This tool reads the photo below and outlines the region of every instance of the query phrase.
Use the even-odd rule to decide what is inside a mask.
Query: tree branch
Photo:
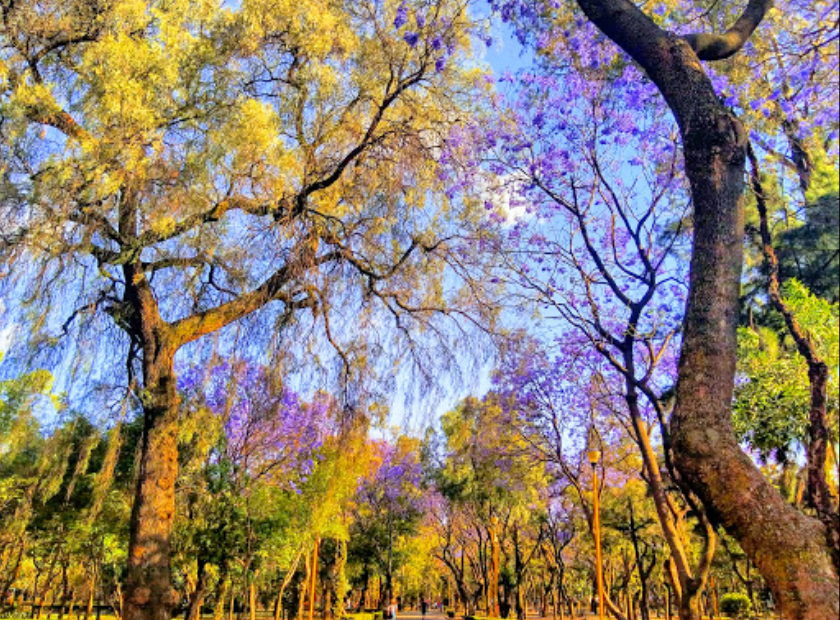
[[[315,302],[310,298],[301,306],[294,300],[292,295],[284,291],[285,286],[306,270],[344,258],[340,252],[332,252],[312,259],[309,252],[304,251],[298,257],[287,262],[255,289],[227,302],[176,321],[172,325],[172,333],[176,348],[222,328],[259,309],[271,301],[282,300],[289,304],[294,304],[298,307],[312,306]]]
[[[747,6],[742,14],[731,28],[722,34],[696,33],[685,35],[684,38],[701,60],[713,61],[729,58],[740,50],[764,18],[773,4],[773,0],[750,0]]]

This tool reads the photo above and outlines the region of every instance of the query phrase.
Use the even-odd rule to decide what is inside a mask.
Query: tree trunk
[[[274,616],[274,620],[282,620],[282,600],[285,590],[295,575],[301,557],[305,551],[302,546],[299,552],[298,552],[282,582],[277,595]]]
[[[206,594],[209,581],[209,575],[206,569],[207,563],[203,560],[199,558],[197,569],[197,580],[195,588],[189,600],[189,604],[185,614],[185,620],[199,620],[202,608]]]
[[[256,620],[256,608],[257,598],[256,585],[253,577],[250,581],[249,586],[248,600],[249,606],[249,614],[250,620]]]
[[[336,540],[336,554],[333,568],[332,591],[334,602],[330,609],[333,617],[339,620],[344,616],[345,610],[344,602],[348,587],[345,569],[347,561],[347,545],[345,540]]]
[[[137,485],[131,519],[127,580],[125,590],[125,620],[170,620],[178,595],[171,587],[170,542],[175,510],[175,482],[177,474],[177,461],[178,401],[173,363],[174,350],[151,351],[149,357],[143,359],[145,386],[142,398],[144,411],[144,429]]]
[[[640,592],[639,607],[642,620],[650,620],[650,614],[648,604],[648,575],[644,568],[644,559],[639,548],[638,532],[636,528],[634,508],[633,501],[629,497],[628,502],[630,521],[630,531],[631,541],[634,551],[638,576],[640,584]]]
[[[309,586],[309,607],[308,620],[313,620],[316,601],[316,589],[318,577],[318,559],[320,547],[320,537],[316,536],[312,553],[311,574],[310,576],[311,580]]]
[[[89,582],[88,599],[87,605],[85,611],[84,620],[89,620],[91,613],[92,615],[95,598],[95,591],[97,575],[97,569],[95,565]]]
[[[694,212],[694,246],[690,270],[690,285],[671,432],[675,465],[686,483],[701,498],[713,518],[722,524],[753,560],[771,588],[782,615],[790,620],[834,618],[840,614],[840,586],[826,539],[826,526],[790,507],[739,447],[732,428],[731,411],[737,347],[736,334],[743,248],[743,195],[747,137],[742,124],[720,101],[689,40],[662,30],[628,0],[577,0],[589,19],[639,63],[661,92],[675,116],[681,131],[686,171],[690,182]],[[760,22],[770,0],[751,0],[741,19]],[[745,30],[747,38],[754,27]]]
[[[69,581],[68,577],[67,564],[62,564],[62,593],[58,616],[59,620],[63,620],[65,610],[70,594]]]
[[[43,591],[39,596],[36,589],[36,599],[39,603],[37,615],[37,619],[40,620],[46,597],[50,593],[51,583],[53,578],[55,565],[56,565],[59,550],[56,550],[53,554],[51,559],[50,566],[48,570],[47,577],[43,587]]]
[[[489,577],[488,586],[488,599],[491,607],[488,611],[488,615],[495,617],[500,617],[500,611],[499,594],[500,554],[498,532],[498,519],[494,514],[490,519],[490,540],[491,552]]]
[[[3,605],[13,584],[17,581],[21,567],[21,561],[25,548],[25,539],[21,538],[19,545],[17,556],[12,569],[8,571],[8,578],[4,580],[2,587],[0,590],[0,608]]]
[[[704,548],[698,563],[693,573],[688,554],[673,517],[657,458],[639,408],[635,383],[631,377],[626,377],[626,399],[632,422],[635,440],[639,448],[647,475],[646,483],[653,500],[659,522],[671,555],[673,569],[676,573],[675,590],[680,620],[699,620],[699,598],[710,569],[715,547],[715,531],[710,527],[705,527]],[[629,351],[625,356],[626,363],[631,367],[633,351]],[[704,522],[705,515],[697,515]]]
[[[227,574],[227,567],[223,564],[220,568],[219,580],[216,590],[216,606],[214,612],[214,620],[221,620],[224,618],[225,610],[225,603],[230,586],[231,585],[229,576]]]
[[[178,451],[177,440],[179,403],[174,366],[174,356],[178,346],[171,327],[161,317],[158,304],[139,258],[123,265],[124,287],[123,301],[108,309],[117,324],[126,331],[134,343],[139,343],[142,353],[143,388],[140,397],[143,408],[144,424],[137,484],[132,508],[123,612],[124,620],[170,620],[178,596],[171,586],[171,536],[175,513],[175,490]],[[134,189],[127,187],[119,207],[119,233],[128,239],[137,238],[139,215]]]

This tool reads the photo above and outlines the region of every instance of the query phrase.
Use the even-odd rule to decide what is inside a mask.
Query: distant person
[[[391,620],[396,620],[398,608],[396,599],[392,598],[390,604],[387,609],[388,617]]]
[[[425,618],[428,608],[428,603],[425,598],[421,600],[420,608],[422,616]]]

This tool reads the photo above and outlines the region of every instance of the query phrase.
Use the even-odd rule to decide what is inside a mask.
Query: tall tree
[[[694,235],[690,272],[690,289],[685,319],[675,407],[670,424],[675,463],[685,482],[700,496],[713,518],[737,539],[765,576],[784,615],[795,619],[836,616],[840,603],[837,568],[834,563],[826,526],[788,505],[739,446],[732,429],[731,410],[737,347],[736,334],[743,249],[743,201],[748,134],[743,124],[716,91],[710,73],[702,64],[737,57],[773,5],[770,0],[751,0],[737,18],[726,24],[722,35],[709,32],[679,34],[665,28],[629,0],[577,0],[586,18],[636,62],[656,87],[675,118],[680,131],[685,172],[690,185]],[[499,3],[511,18],[540,16],[530,3]],[[669,7],[657,6],[657,20]]]
[[[579,5],[590,20],[639,63],[660,91],[677,120],[682,136],[686,172],[691,185],[694,214],[694,246],[675,409],[670,421],[676,466],[717,518],[752,557],[773,590],[783,614],[792,618],[818,618],[836,614],[840,605],[837,570],[833,564],[824,525],[789,506],[739,447],[732,430],[730,411],[735,371],[737,318],[742,256],[744,184],[747,134],[740,120],[721,102],[700,62],[730,58],[745,44],[772,4],[767,0],[752,0],[734,25],[723,34],[700,33],[683,37],[659,28],[647,15],[626,0],[579,0]]]
[[[177,600],[171,587],[170,540],[175,512],[178,420],[175,356],[185,346],[270,306],[263,332],[276,334],[304,309],[342,360],[345,375],[363,366],[367,353],[389,350],[387,340],[359,345],[330,327],[370,302],[396,318],[403,335],[413,321],[424,325],[446,296],[442,286],[420,277],[420,273],[443,273],[447,244],[440,240],[452,212],[438,211],[435,151],[447,125],[457,118],[470,82],[451,59],[465,50],[468,20],[463,2],[443,0],[408,3],[320,1],[292,3],[250,0],[233,7],[214,0],[74,2],[3,2],[2,37],[3,195],[3,261],[13,268],[5,289],[40,305],[46,332],[72,331],[77,318],[110,316],[121,333],[130,378],[137,375],[145,425],[132,518],[124,612],[127,619],[167,620]],[[23,265],[35,258],[35,270]]]

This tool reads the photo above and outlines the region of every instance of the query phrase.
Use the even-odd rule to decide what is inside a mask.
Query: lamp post
[[[596,466],[600,460],[601,455],[600,451],[592,450],[587,453],[588,460],[592,467],[593,485],[593,535],[595,540],[596,552],[596,570],[598,594],[598,606],[599,620],[604,620],[604,599],[603,582],[602,559],[600,524],[598,481]]]

